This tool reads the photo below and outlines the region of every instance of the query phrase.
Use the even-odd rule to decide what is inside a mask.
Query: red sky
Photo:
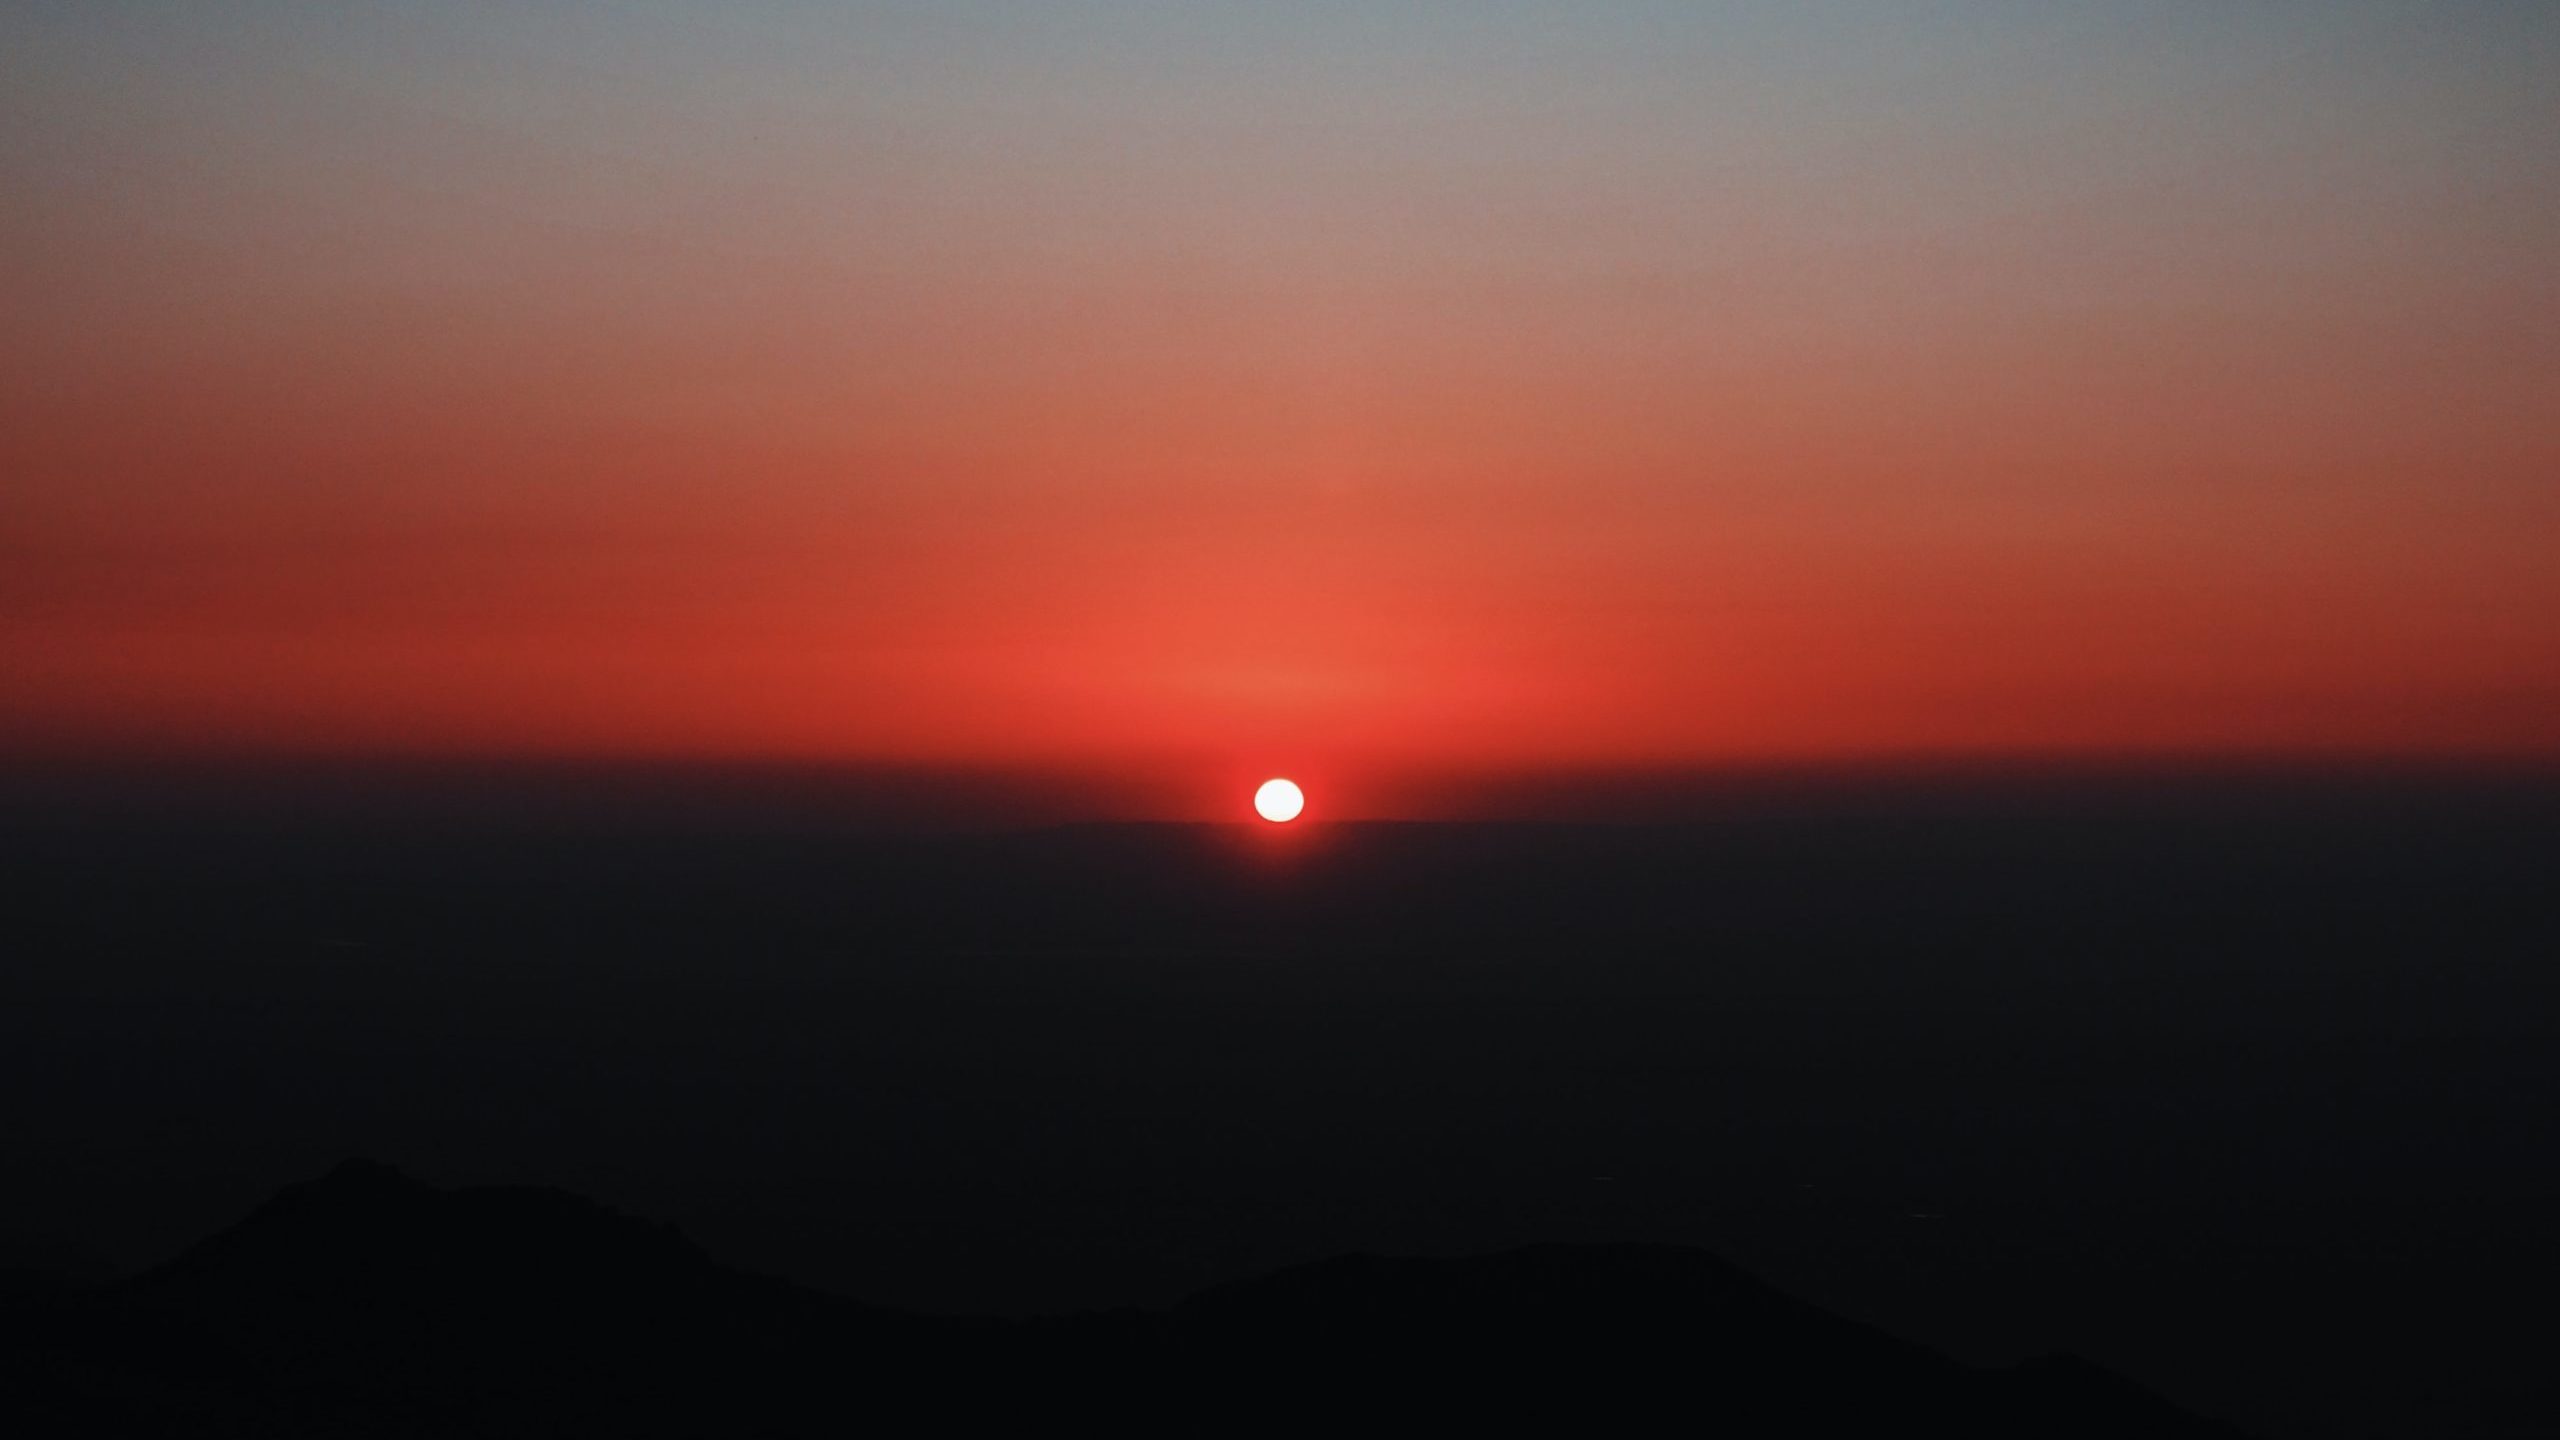
[[[0,747],[23,754],[368,754],[773,760],[1227,776],[1511,772],[1958,755],[2560,756],[2560,177],[2547,136],[2555,25],[2528,7],[2454,7],[2429,28],[2350,4],[2309,30],[2189,8],[2153,27],[2069,15],[1905,34],[1906,20],[1815,25],[1778,6],[1709,23],[1630,4],[1567,33],[1506,5],[1277,21],[1247,8],[1102,7],[1082,22],[892,4],[832,14],[762,3],[720,20],[532,6],[467,19],[289,4],[240,18],[18,12],[0,20],[0,177]]]

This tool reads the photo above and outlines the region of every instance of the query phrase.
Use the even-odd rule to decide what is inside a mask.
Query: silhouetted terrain
[[[677,1235],[560,1192],[525,1188],[441,1191],[369,1162],[347,1162],[320,1180],[289,1188],[239,1224],[145,1275],[105,1288],[8,1301],[0,1416],[41,1433],[845,1433],[874,1425],[1087,1425],[1188,1434],[1315,1425],[1358,1431],[1546,1420],[1559,1428],[1645,1421],[1733,1434],[1956,1433],[1987,1436],[2198,1437],[2229,1434],[2069,1356],[1982,1372],[1792,1300],[1705,1253],[1656,1246],[1545,1247],[1453,1260],[1338,1259],[1215,1289],[1171,1309],[1004,1323],[937,1320],[874,1309],[720,1267]]]
[[[1223,1281],[1357,1252],[1451,1257],[1546,1243],[1677,1245],[1722,1255],[1791,1294],[1981,1367],[2063,1349],[2260,1436],[2547,1434],[2555,1413],[2547,1297],[2560,1290],[2560,787],[2529,777],[2129,777],[2087,783],[1950,783],[1739,790],[1678,823],[1635,825],[1103,826],[927,837],[848,824],[818,798],[625,803],[524,784],[471,793],[9,794],[0,844],[0,1269],[78,1276],[156,1265],[296,1175],[351,1153],[388,1154],[453,1183],[552,1186],[672,1220],[720,1262],[909,1312],[1028,1316],[1168,1305]]]

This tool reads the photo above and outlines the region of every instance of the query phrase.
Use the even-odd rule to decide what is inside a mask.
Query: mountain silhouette
[[[0,1296],[0,1414],[14,1434],[829,1434],[872,1425],[943,1429],[976,1424],[1100,1424],[1148,1433],[1468,1425],[1663,1426],[1767,1437],[1938,1431],[1980,1436],[2199,1437],[2232,1435],[2085,1361],[2062,1356],[1981,1371],[1793,1299],[1705,1252],[1653,1245],[1543,1246],[1455,1260],[1348,1256],[1216,1287],[1171,1308],[1024,1321],[956,1320],[887,1311],[721,1265],[677,1233],[560,1191],[524,1188],[440,1189],[381,1165],[351,1160],[319,1179],[289,1187],[238,1223],[148,1273],[79,1292],[37,1289]]]

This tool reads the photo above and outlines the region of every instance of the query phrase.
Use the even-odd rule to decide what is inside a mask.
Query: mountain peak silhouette
[[[133,1282],[135,1290],[162,1298],[282,1302],[413,1311],[423,1306],[516,1313],[543,1308],[662,1302],[657,1296],[700,1301],[705,1292],[764,1284],[722,1268],[672,1228],[636,1219],[567,1192],[525,1186],[443,1190],[377,1161],[349,1158],[314,1180],[287,1187],[239,1222]]]
[[[408,1175],[397,1167],[362,1156],[351,1156],[340,1161],[321,1176],[295,1189],[306,1189],[352,1191],[404,1189],[414,1191],[426,1191],[435,1188]]]

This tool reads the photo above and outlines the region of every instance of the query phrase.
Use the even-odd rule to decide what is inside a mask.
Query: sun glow
[[[1304,796],[1299,786],[1289,780],[1276,778],[1263,783],[1254,796],[1254,807],[1261,818],[1274,823],[1285,823],[1297,819],[1304,807]]]

